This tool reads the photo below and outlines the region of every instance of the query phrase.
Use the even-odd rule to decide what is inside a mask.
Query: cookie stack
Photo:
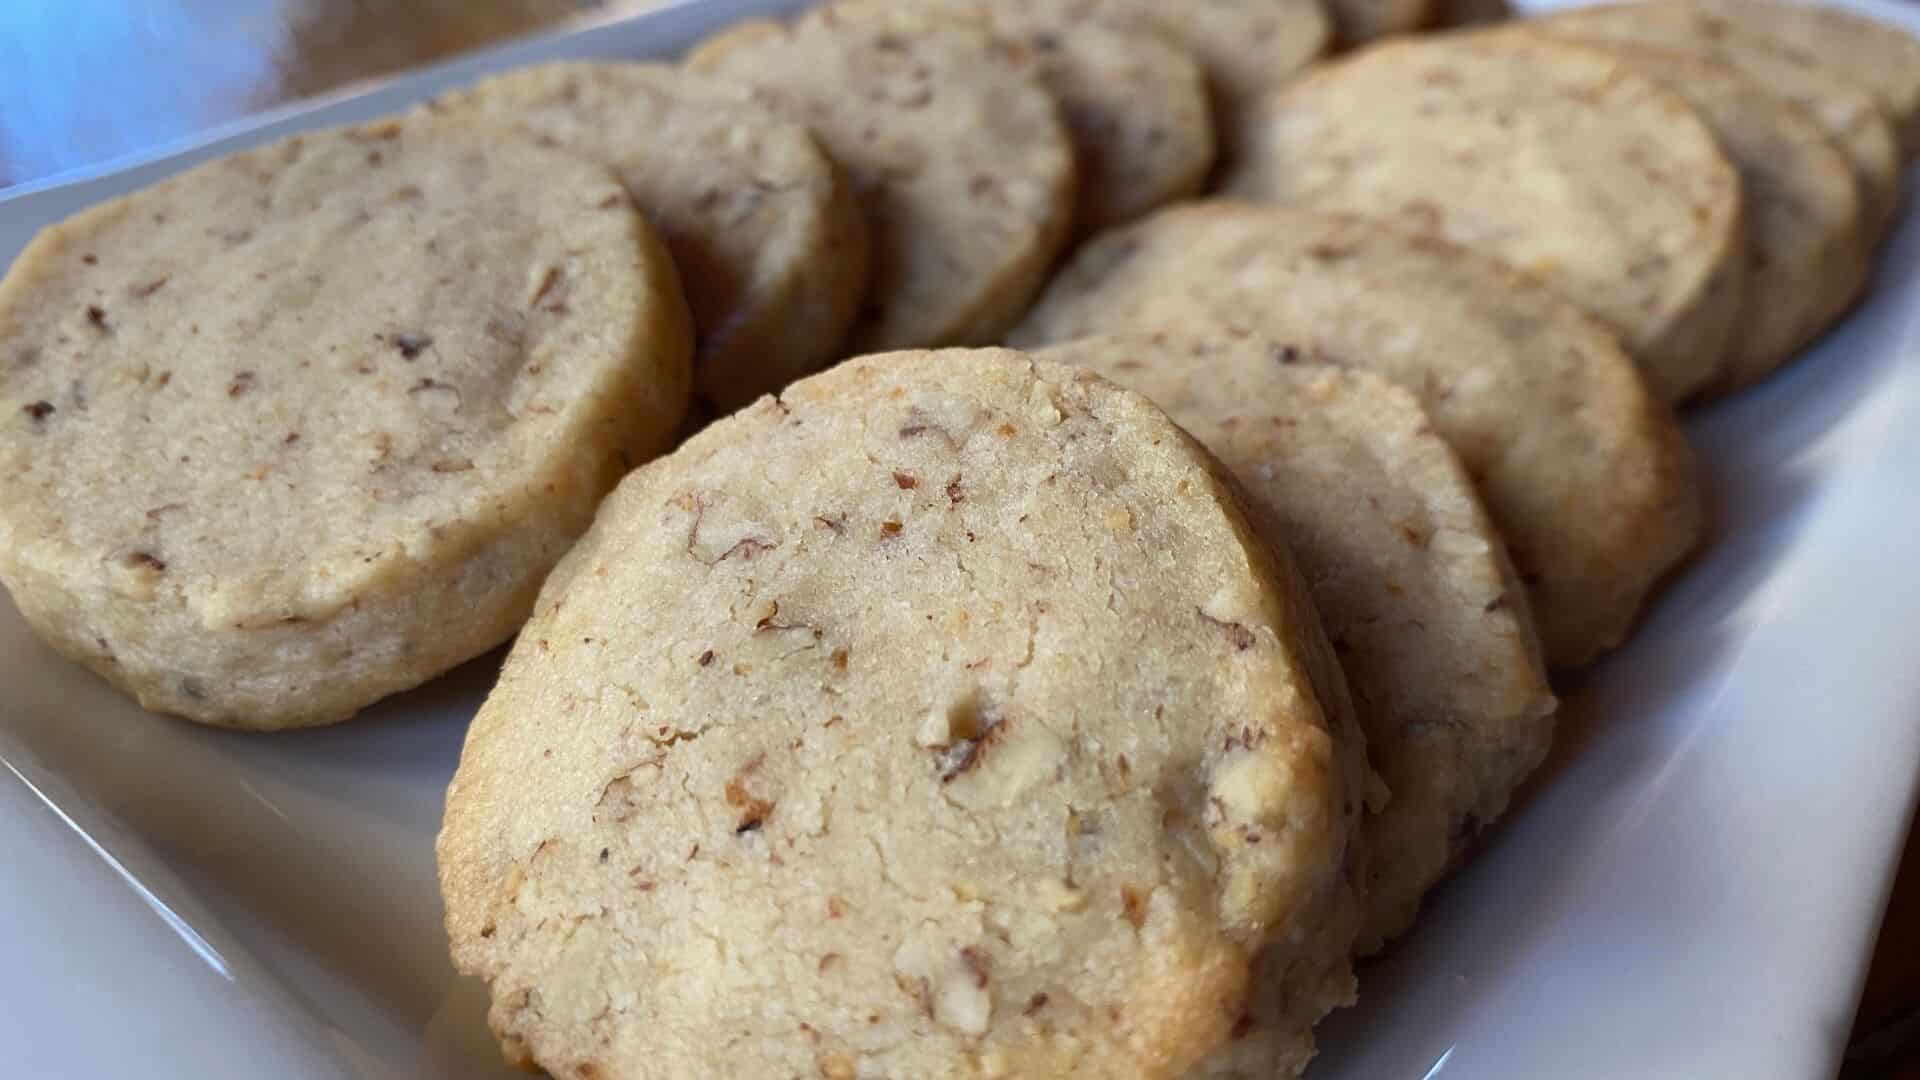
[[[332,722],[519,635],[470,731],[437,851],[455,962],[490,985],[492,1025],[510,1058],[567,1077],[1273,1077],[1305,1068],[1318,1019],[1356,994],[1352,961],[1393,939],[1548,753],[1556,704],[1548,676],[1615,649],[1703,531],[1702,491],[1673,408],[1740,390],[1785,364],[1859,299],[1920,131],[1920,44],[1852,15],[1761,0],[1651,0],[1420,38],[1404,31],[1486,17],[1426,0],[1212,0],[1179,12],[1140,0],[842,0],[790,22],[747,21],[702,44],[681,64],[561,63],[508,72],[374,125],[307,134],[202,166],[45,231],[0,282],[0,578],[41,636],[158,712],[262,731]]]

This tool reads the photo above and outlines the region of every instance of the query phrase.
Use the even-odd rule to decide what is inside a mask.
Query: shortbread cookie
[[[1739,179],[1707,126],[1685,102],[1605,53],[1498,31],[1385,43],[1309,76],[1261,103],[1245,126],[1237,168],[1225,186],[1235,196],[1376,217],[1501,258],[1599,316],[1619,331],[1662,400],[1680,401],[1719,371],[1740,302],[1746,262]]]
[[[672,252],[693,314],[697,338],[695,365],[696,394],[714,411],[727,413],[824,365],[838,353],[866,285],[869,253],[866,223],[848,185],[802,127],[696,74],[666,65],[571,62],[521,68],[443,98],[430,106],[437,114],[509,124],[549,145],[559,145],[611,165]]]
[[[1741,26],[1742,32],[1760,32],[1781,46],[1783,54],[1806,67],[1855,84],[1871,93],[1885,116],[1895,124],[1905,159],[1920,155],[1920,40],[1899,26],[1827,3],[1768,0],[1693,0],[1699,7],[1716,11]]]
[[[1297,956],[1346,947],[1320,930],[1340,889],[1364,750],[1304,589],[1249,526],[1213,460],[1144,398],[1077,370],[997,349],[859,357],[723,420],[623,484],[552,580],[468,736],[437,849],[455,963],[490,983],[493,1025],[509,1055],[560,1076],[1173,1076],[1227,1037],[1242,1008],[1250,949],[1270,939]]]
[[[622,472],[666,447],[688,403],[690,330],[671,262],[613,175],[589,160],[457,125],[394,122],[303,135],[217,161],[76,216],[36,237],[1,285],[0,573],[24,616],[46,640],[153,709],[216,725],[272,729],[333,722],[501,643],[529,613],[538,586]]]
[[[1619,346],[1601,326],[1530,279],[1451,245],[1348,217],[1233,203],[1207,203],[1165,211],[1085,245],[1012,338],[1023,346],[1065,341],[1099,332],[1164,331],[1217,335],[1220,328],[1270,345],[1279,359],[1324,361],[1376,371],[1415,393],[1476,481],[1528,589],[1548,658],[1555,666],[1579,664],[1622,641],[1653,585],[1693,547],[1703,514],[1690,452],[1669,411],[1652,399]]]
[[[1057,102],[1042,86],[1036,64],[1026,50],[968,26],[894,26],[885,18],[841,18],[831,8],[813,12],[792,27],[750,22],[706,42],[687,61],[693,67],[756,89],[756,98],[810,126],[827,151],[852,177],[873,229],[873,268],[864,308],[844,352],[992,341],[1021,316],[1070,231],[1075,195],[1074,157]]]
[[[1249,516],[1261,534],[1292,552],[1346,675],[1366,739],[1369,761],[1392,794],[1385,807],[1366,817],[1365,921],[1359,948],[1369,952],[1410,924],[1421,897],[1446,871],[1462,838],[1503,812],[1512,790],[1541,762],[1551,741],[1553,702],[1523,589],[1466,473],[1412,396],[1380,375],[1322,365],[1277,362],[1267,345],[1254,340],[1157,335],[1087,338],[1047,349],[1039,356],[1083,366],[1148,396],[1226,465],[1249,497]]]
[[[1083,0],[837,0],[836,12],[855,18],[863,11],[916,12],[938,20],[967,20],[1027,46],[1037,60],[1045,85],[1060,101],[1079,161],[1076,231],[1084,233],[1130,221],[1166,203],[1199,193],[1215,158],[1215,135],[1204,73],[1193,53],[1146,29],[1105,25],[1093,18],[1099,4]]]
[[[1852,304],[1866,284],[1874,239],[1862,215],[1857,185],[1843,157],[1814,122],[1792,104],[1729,68],[1679,51],[1627,44],[1604,46],[1688,101],[1708,122],[1741,175],[1748,230],[1748,271],[1744,298],[1724,368],[1703,393],[1724,394],[1758,381],[1794,356]]]
[[[1526,23],[1562,39],[1595,42],[1624,42],[1677,49],[1731,67],[1803,109],[1825,131],[1848,160],[1860,185],[1866,219],[1876,234],[1890,221],[1899,199],[1901,156],[1897,130],[1868,90],[1850,80],[1810,66],[1788,48],[1742,19],[1724,17],[1704,8],[1663,1],[1650,3],[1636,2],[1567,9]]]

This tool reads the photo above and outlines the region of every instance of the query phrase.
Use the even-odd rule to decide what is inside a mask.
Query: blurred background
[[[142,150],[284,101],[302,98],[525,34],[570,24],[606,20],[660,5],[666,0],[0,0],[0,186],[19,184]]]

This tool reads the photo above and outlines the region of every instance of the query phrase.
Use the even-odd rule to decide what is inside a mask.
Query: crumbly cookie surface
[[[1247,524],[1218,465],[1147,400],[1082,372],[997,349],[857,358],[711,426],[678,451],[628,478],[554,577],[472,729],[450,795],[438,856],[456,962],[491,983],[493,1024],[509,1051],[559,1076],[1173,1076],[1226,1036],[1243,1007],[1249,951],[1266,941],[1319,945],[1341,892],[1363,749],[1309,603]]]
[[[1358,218],[1220,201],[1172,209],[1089,242],[1062,271],[1011,340],[1028,347],[1102,333],[1156,332],[1229,333],[1268,343],[1277,355],[1363,368],[1386,376],[1415,394],[1474,479],[1526,585],[1549,661],[1556,666],[1580,664],[1621,642],[1655,583],[1690,551],[1701,529],[1702,505],[1690,451],[1670,412],[1651,397],[1626,355],[1604,328],[1530,279],[1444,242],[1405,234]]]
[[[1073,150],[1057,101],[1045,88],[1031,51],[969,25],[927,26],[908,12],[891,19],[883,9],[843,13],[830,6],[809,13],[791,27],[764,21],[743,23],[703,43],[687,61],[692,68],[754,88],[756,99],[807,125],[852,181],[873,230],[871,285],[844,352],[989,343],[1020,317],[1069,233],[1077,187]]]
[[[1738,309],[1746,265],[1739,179],[1706,125],[1683,101],[1606,54],[1521,35],[1490,33],[1388,42],[1322,68],[1262,102],[1245,120],[1237,166],[1225,189],[1236,196],[1375,217],[1492,255],[1539,279],[1617,328],[1662,399],[1677,402],[1718,372]]]
[[[1365,819],[1364,919],[1359,948],[1371,952],[1411,923],[1421,897],[1448,869],[1465,839],[1503,812],[1510,794],[1544,757],[1551,740],[1554,705],[1525,593],[1465,471],[1411,395],[1378,374],[1321,365],[1280,362],[1263,343],[1225,338],[1209,340],[1165,334],[1083,339],[1042,351],[1045,358],[1081,365],[1147,395],[1221,460],[1249,496],[1250,517],[1259,531],[1291,549],[1349,682],[1373,768],[1386,783],[1390,798]]]
[[[695,390],[708,408],[725,414],[820,367],[836,355],[866,286],[869,256],[867,227],[850,187],[802,126],[741,98],[734,88],[672,66],[653,64],[561,62],[517,69],[444,97],[428,107],[436,114],[505,124],[541,142],[583,154],[612,167],[672,252],[694,318],[696,333]]]
[[[472,130],[394,122],[307,134],[215,161],[43,231],[0,285],[0,338],[6,353],[0,414],[0,576],[40,635],[156,710],[238,728],[278,728],[339,720],[383,695],[411,686],[506,639],[529,610],[540,579],[590,520],[595,503],[625,468],[664,448],[687,404],[689,332],[671,264],[612,175],[592,162]]]

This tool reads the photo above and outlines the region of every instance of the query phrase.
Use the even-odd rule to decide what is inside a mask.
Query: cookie
[[[866,223],[848,185],[802,126],[739,98],[733,89],[672,66],[649,64],[564,62],[521,68],[447,96],[429,106],[436,114],[508,124],[548,145],[557,145],[611,165],[674,255],[696,328],[695,388],[704,405],[719,413],[729,412],[818,368],[837,355],[866,286],[869,251]]]
[[[1087,373],[996,349],[858,357],[731,416],[624,482],[553,578],[468,735],[437,849],[455,963],[490,983],[493,1026],[510,1055],[560,1076],[1171,1076],[1225,1038],[1243,1006],[1249,951],[1263,941],[1318,956],[1341,878],[1364,751],[1309,600],[1250,528],[1213,460],[1149,402]]]
[[[1576,665],[1621,642],[1654,584],[1687,554],[1700,532],[1702,509],[1691,454],[1670,412],[1651,397],[1623,351],[1603,327],[1531,279],[1454,246],[1350,217],[1244,204],[1205,203],[1161,212],[1134,226],[1104,234],[1079,250],[1011,340],[1028,347],[1100,333],[1167,331],[1217,336],[1221,329],[1271,345],[1279,358],[1337,363],[1381,373],[1415,394],[1473,477],[1525,583],[1550,664]]]
[[[1198,194],[1215,158],[1215,136],[1204,73],[1193,53],[1143,29],[1105,25],[1092,19],[1100,6],[1092,0],[1043,0],[1018,4],[1000,0],[839,0],[835,9],[850,18],[865,10],[918,13],[935,19],[971,21],[1030,48],[1048,90],[1060,101],[1079,162],[1076,232],[1083,234],[1130,221],[1164,204]]]
[[[1724,369],[1703,390],[1704,395],[1724,394],[1758,381],[1786,362],[1850,307],[1867,283],[1874,240],[1862,216],[1857,186],[1844,158],[1813,121],[1793,105],[1730,68],[1677,51],[1637,45],[1611,45],[1605,47],[1689,102],[1708,122],[1741,175],[1748,231],[1748,269],[1743,302]]]
[[[1328,9],[1335,28],[1336,39],[1341,44],[1349,47],[1369,42],[1382,37],[1414,31],[1427,24],[1436,14],[1434,0],[1329,0]]]
[[[1044,88],[1030,53],[976,28],[956,25],[912,28],[913,19],[842,18],[830,8],[811,13],[791,27],[750,22],[706,41],[687,61],[693,68],[755,88],[755,98],[806,124],[851,178],[873,229],[873,263],[865,303],[843,352],[991,342],[1020,317],[1069,234],[1075,197],[1074,153],[1057,104]]]
[[[1055,0],[1074,18],[1144,32],[1179,45],[1197,55],[1205,69],[1218,115],[1224,122],[1257,97],[1289,81],[1315,59],[1328,53],[1334,42],[1334,24],[1321,0],[1195,0],[1172,7],[1161,0]],[[1222,123],[1223,136],[1231,124]]]
[[[1880,110],[1871,93],[1853,81],[1807,65],[1793,51],[1741,18],[1724,18],[1706,8],[1663,2],[1610,4],[1562,10],[1526,23],[1561,39],[1592,42],[1641,44],[1676,49],[1730,67],[1803,109],[1824,130],[1848,160],[1859,182],[1866,220],[1877,235],[1890,221],[1899,199],[1901,157],[1896,128]]]
[[[1227,193],[1272,202],[1372,216],[1480,251],[1536,276],[1617,329],[1662,400],[1679,402],[1718,372],[1738,311],[1746,262],[1739,179],[1705,123],[1685,102],[1604,53],[1524,36],[1495,32],[1389,42],[1328,66],[1261,102],[1243,128],[1238,168],[1227,178]]]
[[[1742,32],[1762,33],[1777,45],[1782,55],[1805,67],[1858,86],[1872,94],[1882,113],[1894,124],[1904,159],[1920,156],[1920,41],[1900,26],[1830,4],[1771,0],[1689,0],[1699,8],[1719,13],[1738,23]]]
[[[1411,394],[1374,373],[1305,363],[1279,363],[1266,344],[1253,340],[1162,335],[1087,338],[1046,349],[1038,356],[1088,368],[1152,399],[1222,462],[1249,496],[1249,516],[1259,533],[1292,552],[1347,677],[1372,766],[1391,792],[1386,806],[1366,817],[1365,921],[1359,948],[1369,952],[1410,925],[1421,896],[1443,875],[1463,839],[1502,812],[1512,791],[1542,760],[1551,740],[1554,703],[1523,588],[1469,478]]]
[[[529,612],[541,579],[589,523],[597,502],[627,467],[665,449],[689,401],[691,332],[670,259],[609,171],[585,159],[461,126],[395,122],[305,134],[204,165],[42,231],[0,284],[5,396],[0,406],[0,578],[40,636],[152,709],[226,727],[273,729],[334,722],[505,641]]]

